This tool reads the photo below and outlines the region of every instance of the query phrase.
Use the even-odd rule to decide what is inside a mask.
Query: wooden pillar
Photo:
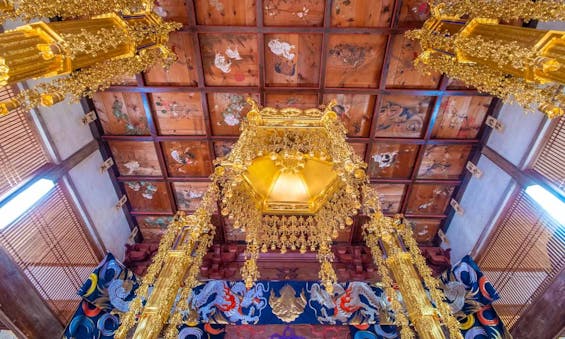
[[[563,297],[565,290],[565,272],[563,269],[541,296],[537,298],[536,302],[528,307],[526,311],[521,315],[519,320],[513,327],[511,333],[514,338],[555,338],[565,326],[565,301]]]
[[[6,315],[14,326],[28,338],[60,338],[64,330],[64,326],[47,305],[33,285],[6,251],[0,247],[0,292],[0,311]]]

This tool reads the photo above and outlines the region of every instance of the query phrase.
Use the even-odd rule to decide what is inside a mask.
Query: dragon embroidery
[[[230,287],[226,281],[209,281],[199,292],[194,294],[188,302],[192,309],[197,309],[199,317],[201,322],[220,322],[222,315],[230,324],[254,324],[258,323],[262,311],[267,305],[267,299],[264,295],[269,288],[258,282],[253,288],[247,290],[243,282],[236,282]]]
[[[353,317],[361,323],[374,323],[378,322],[379,312],[384,312],[388,317],[390,308],[388,303],[384,294],[377,296],[368,284],[361,282],[351,282],[347,288],[339,284],[334,284],[334,291],[331,295],[317,283],[314,283],[309,291],[310,295],[308,306],[318,314],[317,308],[313,303],[317,303],[321,305],[320,310],[321,315],[316,315],[321,324],[329,324],[333,325],[349,323]]]

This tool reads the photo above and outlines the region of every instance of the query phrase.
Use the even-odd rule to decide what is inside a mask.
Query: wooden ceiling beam
[[[108,92],[116,92],[159,93],[164,93],[168,92],[185,93],[201,92],[210,93],[220,93],[224,92],[235,93],[263,92],[272,94],[303,93],[317,93],[323,88],[317,87],[293,87],[295,86],[284,87],[268,86],[270,87],[247,86],[215,86],[202,88],[191,86],[165,85],[156,86],[150,85],[141,87],[122,85],[114,85],[105,90]],[[490,95],[470,89],[451,89],[441,90],[433,89],[387,88],[349,87],[336,88],[334,87],[323,87],[324,94],[356,94],[379,95],[403,95],[426,96],[436,96],[440,95],[447,96],[488,96]]]

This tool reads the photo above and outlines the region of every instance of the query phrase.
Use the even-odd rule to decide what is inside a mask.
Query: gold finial
[[[251,107],[251,111],[254,111],[259,112],[259,109],[257,104],[255,100],[249,96],[247,98],[246,96],[246,101]]]

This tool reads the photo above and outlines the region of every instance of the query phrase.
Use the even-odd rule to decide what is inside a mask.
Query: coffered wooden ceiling
[[[401,35],[408,29],[419,27],[429,14],[428,6],[421,0],[326,0],[158,0],[156,11],[165,18],[184,23],[183,29],[171,35],[170,45],[180,58],[167,73],[158,67],[94,97],[94,103],[106,142],[117,165],[119,181],[131,204],[131,213],[146,238],[156,237],[176,210],[193,211],[207,187],[213,159],[227,154],[239,134],[239,124],[248,109],[244,98],[249,95],[265,106],[308,108],[337,99],[336,109],[347,129],[350,143],[369,165],[370,180],[378,190],[386,213],[405,213],[414,224],[419,242],[431,243],[445,220],[451,198],[461,183],[466,162],[477,146],[486,116],[493,107],[492,98],[436,74],[422,75],[413,68],[412,61],[419,52],[419,46]],[[218,243],[243,240],[228,223],[218,218]],[[341,234],[338,242],[360,242],[359,224],[350,232]]]

